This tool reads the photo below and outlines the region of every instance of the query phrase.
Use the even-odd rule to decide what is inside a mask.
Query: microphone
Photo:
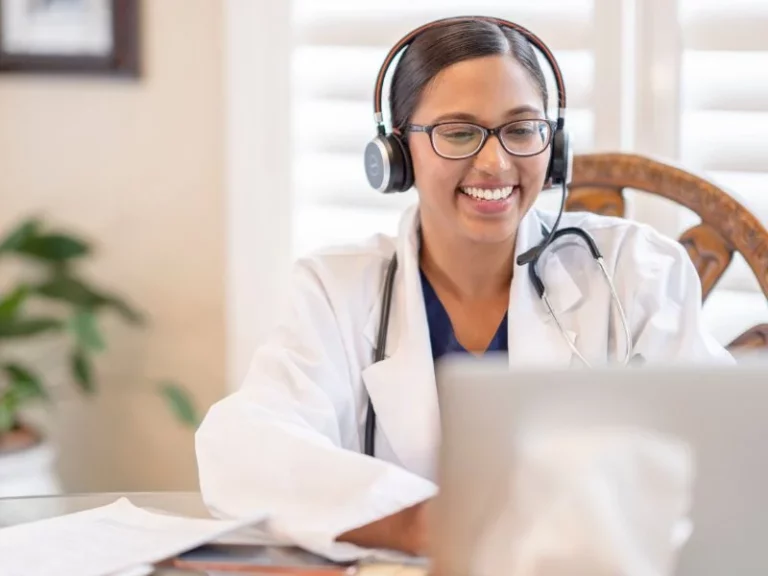
[[[560,208],[556,220],[549,233],[542,242],[517,257],[517,264],[521,266],[528,264],[538,259],[541,254],[548,246],[552,241],[556,232],[557,232],[561,217],[564,211],[567,193],[567,185],[565,181],[563,181],[561,187],[562,190]]]

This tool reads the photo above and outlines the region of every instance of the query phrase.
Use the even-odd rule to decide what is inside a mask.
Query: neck
[[[461,300],[473,300],[494,298],[508,295],[514,267],[514,252],[515,240],[514,236],[506,241],[495,243],[468,242],[453,235],[440,236],[433,234],[429,226],[422,225],[422,238],[420,256],[420,265],[432,284],[437,284]]]

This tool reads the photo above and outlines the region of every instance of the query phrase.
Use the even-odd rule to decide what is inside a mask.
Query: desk
[[[108,505],[121,497],[128,497],[135,506],[158,509],[185,516],[211,518],[199,493],[191,492],[137,492],[135,493],[108,493],[80,494],[0,499],[0,528],[7,527],[27,522],[49,518]]]
[[[136,493],[109,493],[81,494],[0,499],[0,528],[6,527],[90,509],[110,504],[121,497],[127,497],[134,505],[145,508],[160,510],[191,517],[211,518],[199,493],[191,492],[138,492]],[[186,576],[207,574],[206,572],[186,571],[167,568],[158,568],[153,572],[153,576]],[[291,548],[280,548],[281,557],[292,554]],[[306,552],[295,550],[297,557],[306,556]]]

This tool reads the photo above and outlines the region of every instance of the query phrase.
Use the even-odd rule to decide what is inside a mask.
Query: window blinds
[[[736,193],[764,224],[768,222],[768,0],[679,0],[679,28],[682,35],[680,151],[680,162],[684,167],[696,170]],[[739,257],[720,284],[728,289],[757,290],[757,281]]]

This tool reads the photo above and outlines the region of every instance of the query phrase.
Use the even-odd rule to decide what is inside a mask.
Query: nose
[[[495,174],[504,172],[510,168],[512,164],[512,160],[510,156],[503,147],[497,135],[490,135],[476,155],[474,165],[476,169],[482,172],[490,174]]]

